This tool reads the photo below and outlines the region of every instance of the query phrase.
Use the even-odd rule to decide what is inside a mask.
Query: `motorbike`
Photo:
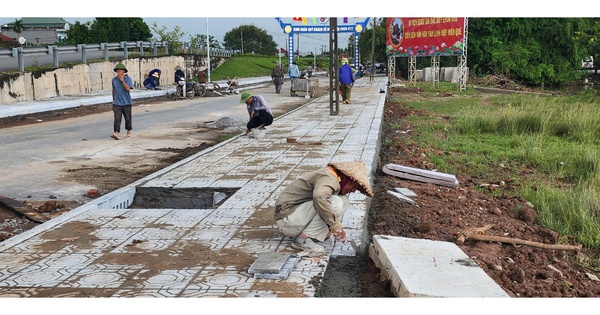
[[[180,78],[182,79],[177,82],[176,90],[173,96],[173,99],[175,100],[182,99],[186,99],[184,98],[190,99],[194,97],[196,93],[196,83],[194,82],[187,82],[186,83],[185,78]]]

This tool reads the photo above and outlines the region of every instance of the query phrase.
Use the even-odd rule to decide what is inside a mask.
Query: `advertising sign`
[[[465,44],[465,18],[402,18],[396,17],[394,18],[387,18],[386,27],[386,50],[387,56],[397,56],[401,57],[418,56],[459,56],[463,54]]]

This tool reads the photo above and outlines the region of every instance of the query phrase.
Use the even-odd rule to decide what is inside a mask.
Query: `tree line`
[[[467,64],[470,74],[475,76],[494,75],[501,75],[526,84],[538,84],[557,85],[576,81],[582,76],[581,61],[593,55],[596,69],[600,58],[600,18],[468,18]],[[84,23],[76,22],[68,32],[68,44],[129,41],[167,41],[174,51],[181,47],[185,36],[189,35],[187,43],[205,45],[206,35],[185,33],[178,26],[171,30],[153,23],[150,27],[140,18],[96,18],[92,21]],[[231,29],[226,33],[221,43],[209,35],[210,47],[227,49],[242,53],[251,53],[263,55],[274,55],[278,53],[277,45],[272,36],[265,30],[252,25],[242,25]],[[384,18],[377,18],[360,36],[358,44],[361,55],[361,63],[366,64],[373,60],[380,62],[386,62],[386,23]],[[440,57],[440,66],[456,66],[456,57]],[[398,73],[408,72],[408,63],[400,60],[396,63]],[[430,58],[417,58],[417,67],[421,68],[430,63]],[[352,34],[346,47],[341,50],[352,51]],[[373,27],[375,31],[375,42],[374,57],[371,53],[372,49]]]
[[[169,43],[169,47],[177,52],[185,42],[194,45],[206,46],[206,34],[187,34],[178,25],[170,30],[165,26],[159,27],[155,20],[150,26],[140,18],[95,18],[94,20],[83,23],[76,21],[72,27],[67,31],[68,44],[83,44],[107,42],[134,41],[165,41]],[[271,36],[265,30],[252,25],[243,25],[234,28],[225,34],[222,44],[212,36],[209,36],[209,47],[214,48],[221,48],[240,52],[267,55],[273,55],[277,53],[277,45]],[[153,38],[152,31],[155,35]]]

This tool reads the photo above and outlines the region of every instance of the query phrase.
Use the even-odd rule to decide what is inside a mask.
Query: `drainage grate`
[[[239,188],[176,188],[153,187],[137,187],[133,202],[128,208],[141,209],[197,209],[216,208],[236,192]]]

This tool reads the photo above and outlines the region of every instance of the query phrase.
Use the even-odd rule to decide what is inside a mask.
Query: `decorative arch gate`
[[[292,21],[297,21],[302,23],[302,25],[295,25],[291,23],[285,23],[278,17],[277,19],[284,33],[288,35],[287,46],[288,52],[293,52],[287,56],[290,65],[294,59],[294,53],[296,45],[294,38],[294,34],[327,34],[331,31],[329,22],[330,18],[325,17],[311,18],[313,25],[308,25],[308,18],[304,17],[294,17]],[[370,18],[366,18],[363,22],[358,22],[351,24],[346,23],[337,25],[337,32],[350,33],[350,32],[354,33],[354,50],[353,54],[354,58],[354,68],[358,70],[359,62],[359,55],[358,42],[360,34],[365,30]]]

